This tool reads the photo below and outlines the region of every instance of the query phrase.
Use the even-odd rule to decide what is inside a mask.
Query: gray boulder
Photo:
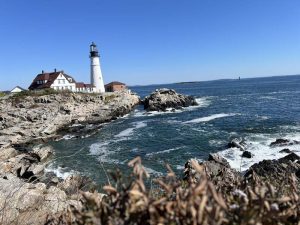
[[[144,109],[148,111],[165,111],[169,108],[174,109],[181,109],[182,107],[186,107],[198,105],[194,97],[176,93],[176,91],[172,89],[159,89],[152,93],[143,100],[142,103],[144,105]]]

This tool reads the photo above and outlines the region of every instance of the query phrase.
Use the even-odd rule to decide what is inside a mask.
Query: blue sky
[[[115,80],[122,81],[130,85],[141,84],[166,83],[182,81],[197,81],[228,78],[269,76],[273,75],[300,74],[300,0],[294,0],[167,0],[25,0],[0,0],[0,90],[10,89],[17,85],[28,87],[35,76],[42,70],[51,71],[55,68],[64,71],[79,81],[89,82],[89,45],[93,40],[97,44],[101,55],[102,71],[106,83]]]

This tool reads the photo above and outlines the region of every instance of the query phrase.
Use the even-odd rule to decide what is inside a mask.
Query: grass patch
[[[0,98],[6,96],[6,94],[2,92],[0,92]]]
[[[110,102],[116,98],[117,96],[113,94],[105,96],[104,97],[104,103],[106,104]]]

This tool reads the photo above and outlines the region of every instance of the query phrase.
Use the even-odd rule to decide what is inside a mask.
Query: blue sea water
[[[217,152],[227,159],[232,166],[240,171],[244,171],[254,163],[264,159],[273,159],[283,157],[285,153],[279,153],[282,148],[270,148],[269,144],[277,138],[286,138],[300,141],[300,76],[283,76],[279,77],[258,78],[235,80],[222,80],[193,83],[186,83],[162,85],[155,85],[131,87],[131,90],[143,97],[160,88],[171,88],[180,93],[195,96],[199,105],[172,112],[158,113],[145,113],[142,106],[138,106],[132,113],[111,123],[105,124],[95,135],[80,139],[66,138],[62,140],[50,143],[55,148],[56,156],[48,168],[48,171],[53,171],[63,177],[71,173],[78,173],[89,176],[100,184],[106,184],[107,180],[104,170],[114,170],[118,168],[126,174],[131,170],[126,164],[136,156],[141,156],[143,164],[148,172],[153,176],[158,176],[166,173],[165,164],[170,164],[177,174],[181,175],[185,162],[191,158],[206,160],[210,152]],[[241,158],[242,152],[235,148],[227,149],[227,143],[234,137],[246,139],[247,149],[253,153],[254,157],[250,159]],[[300,151],[300,145],[294,145],[289,148],[296,153]]]

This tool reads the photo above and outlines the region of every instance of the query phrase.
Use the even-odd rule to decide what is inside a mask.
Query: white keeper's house
[[[100,59],[98,52],[97,47],[93,42],[90,46],[90,58],[91,62],[90,73],[91,84],[86,84],[82,82],[76,82],[72,76],[68,75],[62,71],[56,71],[56,69],[52,72],[46,72],[42,71],[42,73],[38,74],[35,78],[31,84],[28,89],[31,90],[40,90],[44,89],[51,88],[55,90],[68,90],[74,92],[102,93],[105,92],[104,84],[100,64]]]

